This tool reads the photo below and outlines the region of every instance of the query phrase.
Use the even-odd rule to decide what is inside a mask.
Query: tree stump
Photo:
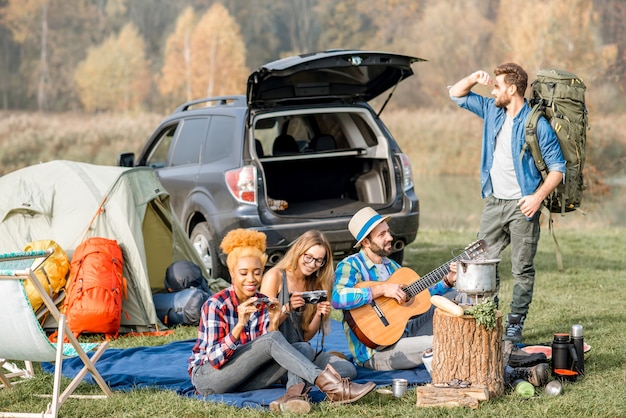
[[[467,315],[460,317],[453,316],[440,309],[436,309],[433,320],[433,348],[432,371],[431,375],[433,384],[444,384],[456,379],[470,382],[472,386],[483,386],[488,389],[490,399],[500,396],[504,391],[504,370],[502,352],[502,315],[501,311],[496,311],[496,326],[490,330],[481,325],[477,325],[473,316]]]

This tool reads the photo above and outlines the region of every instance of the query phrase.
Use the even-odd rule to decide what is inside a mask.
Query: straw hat
[[[389,216],[383,217],[370,207],[364,207],[357,212],[351,219],[348,225],[349,230],[356,240],[354,247],[357,247],[361,242],[376,226],[382,222],[387,222],[390,218]]]

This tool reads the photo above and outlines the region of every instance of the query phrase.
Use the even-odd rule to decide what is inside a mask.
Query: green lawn
[[[585,364],[586,376],[574,383],[566,384],[562,396],[550,397],[539,391],[535,398],[523,400],[510,393],[484,403],[476,410],[461,408],[416,408],[415,391],[410,389],[403,399],[388,399],[374,392],[353,405],[336,406],[325,402],[313,406],[310,416],[367,417],[457,417],[461,416],[518,417],[613,417],[626,416],[626,353],[623,323],[625,318],[623,305],[626,295],[623,284],[626,268],[623,252],[626,248],[623,229],[593,229],[581,231],[566,229],[557,231],[566,271],[559,272],[556,267],[553,243],[545,228],[536,261],[538,271],[534,299],[525,328],[525,344],[551,342],[554,332],[568,332],[572,324],[579,323],[584,326],[585,341],[592,346]],[[266,411],[246,410],[181,397],[172,392],[137,390],[129,393],[116,392],[110,400],[69,399],[61,410],[61,417],[241,417],[263,417],[276,415]],[[441,230],[421,230],[416,241],[406,249],[405,264],[423,275],[452,258],[456,251],[474,240],[473,233]],[[37,377],[21,384],[11,391],[0,390],[0,411],[43,408],[47,400],[32,395],[49,390],[52,384],[52,376],[39,373]],[[113,347],[162,344],[173,339],[185,339],[195,336],[195,329],[182,328],[169,338],[121,338],[111,343]],[[504,253],[501,268],[501,309],[506,315],[511,294],[512,281],[508,267],[508,253]],[[77,393],[97,393],[97,388],[83,383]]]

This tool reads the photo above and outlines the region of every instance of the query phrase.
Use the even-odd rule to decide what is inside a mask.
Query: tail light
[[[414,187],[413,179],[412,174],[412,169],[410,161],[407,155],[403,153],[398,154],[400,159],[402,168],[402,180],[404,192]]]
[[[231,170],[225,172],[225,178],[229,191],[236,200],[242,203],[253,204],[257,204],[257,176],[256,167],[252,166],[244,166],[242,168]]]

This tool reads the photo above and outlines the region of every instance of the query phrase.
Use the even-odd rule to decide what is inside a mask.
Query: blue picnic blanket
[[[139,388],[155,388],[174,391],[182,396],[187,396],[214,402],[220,402],[239,407],[249,407],[266,408],[270,402],[285,394],[285,388],[278,386],[266,389],[243,392],[204,396],[198,395],[194,389],[187,371],[187,363],[195,340],[182,340],[159,346],[141,347],[122,349],[107,349],[96,365],[105,381],[109,384],[112,390],[127,391]],[[432,381],[423,365],[411,370],[383,371],[375,371],[357,366],[358,375],[354,382],[364,383],[371,381],[380,386],[391,385],[393,378],[406,378],[410,385],[420,385]],[[333,320],[331,324],[331,333],[324,338],[324,351],[338,351],[351,358],[341,323]],[[63,375],[72,379],[81,369],[83,364],[78,357],[63,361]],[[309,395],[313,402],[321,402],[325,395],[314,386]],[[50,363],[43,363],[43,370],[52,374],[54,366]],[[89,374],[85,381],[96,384]],[[311,343],[315,347],[318,342],[314,339]]]

